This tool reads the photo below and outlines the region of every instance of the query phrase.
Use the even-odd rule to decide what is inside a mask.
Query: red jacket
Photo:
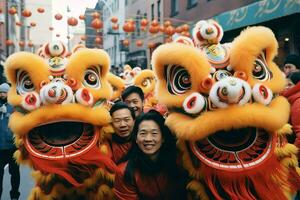
[[[104,143],[108,148],[108,156],[116,163],[118,163],[122,157],[123,158],[127,154],[132,145],[131,141],[124,143],[119,143],[111,139],[109,139]]]
[[[283,96],[285,96],[289,101],[291,105],[291,111],[290,120],[293,127],[294,132],[296,135],[295,145],[299,148],[300,148],[300,83],[299,81],[296,85],[287,90],[288,91],[283,92]],[[300,153],[298,156],[299,157]]]
[[[167,175],[162,173],[155,175],[142,175],[140,171],[136,170],[134,173],[134,183],[133,185],[127,182],[124,178],[124,173],[128,162],[119,164],[119,171],[121,172],[116,174],[115,183],[114,193],[118,200],[182,200],[186,199],[185,192],[185,186],[182,181],[179,180],[175,181],[169,181]]]

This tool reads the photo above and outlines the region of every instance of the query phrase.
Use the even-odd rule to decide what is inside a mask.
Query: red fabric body
[[[289,89],[283,93],[283,97],[284,95],[289,101],[291,105],[291,108],[290,121],[293,127],[293,130],[296,135],[295,145],[299,148],[300,148],[300,82],[294,86]],[[298,158],[300,158],[300,151],[298,154]]]
[[[108,156],[104,156],[96,146],[94,146],[87,152],[72,158],[67,158],[54,160],[50,160],[36,157],[33,155],[29,154],[29,158],[32,162],[34,169],[40,171],[45,174],[56,174],[62,177],[75,187],[79,187],[82,186],[83,181],[88,178],[92,176],[94,172],[97,168],[104,168],[110,172],[114,172],[118,170],[117,166],[115,164]]]

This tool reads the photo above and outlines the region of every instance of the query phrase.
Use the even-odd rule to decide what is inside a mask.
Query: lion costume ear
[[[230,52],[230,64],[232,68],[236,71],[241,71],[245,72],[248,78],[247,82],[252,86],[257,83],[263,83],[267,86],[274,92],[280,92],[285,86],[285,78],[283,74],[280,70],[278,66],[272,61],[277,54],[278,44],[275,37],[273,33],[269,28],[263,27],[252,27],[245,30],[233,41]]]
[[[25,52],[19,52],[10,56],[7,60],[5,64],[5,73],[8,80],[11,84],[11,88],[9,92],[9,99],[10,104],[15,105],[19,105],[22,99],[19,93],[21,93],[23,89],[28,91],[31,90],[39,91],[42,82],[47,81],[50,74],[47,63],[43,59],[37,55],[31,53]]]

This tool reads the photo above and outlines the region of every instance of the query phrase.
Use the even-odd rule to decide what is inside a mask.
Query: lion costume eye
[[[167,85],[168,91],[172,94],[178,95],[184,93],[191,88],[191,79],[190,75],[186,69],[180,66],[176,65],[168,65],[166,68],[166,74],[165,72]]]
[[[264,53],[262,53],[254,62],[254,67],[252,71],[252,75],[254,78],[259,80],[262,81],[270,80],[271,76],[271,73],[268,68],[266,62]]]
[[[83,82],[84,86],[93,88],[98,89],[101,87],[100,78],[98,74],[99,74],[99,70],[96,68],[91,68],[87,69],[84,75],[84,79]]]
[[[35,89],[34,85],[30,77],[26,71],[17,71],[17,91],[19,94],[23,94],[34,91]]]

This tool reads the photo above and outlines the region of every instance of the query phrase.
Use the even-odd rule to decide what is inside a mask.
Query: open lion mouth
[[[201,162],[214,168],[225,170],[235,171],[239,171],[251,168],[258,165],[272,155],[270,153],[275,144],[275,137],[274,137],[263,129],[259,129],[252,127],[248,127],[226,131],[219,131],[202,140],[194,142],[190,142],[189,145],[191,151]]]
[[[96,131],[92,125],[79,122],[56,122],[40,126],[33,129],[27,135],[25,139],[25,146],[28,151],[39,157],[54,159],[57,159],[65,157],[70,157],[82,154],[88,150],[96,143],[98,136],[99,135],[95,133]]]

